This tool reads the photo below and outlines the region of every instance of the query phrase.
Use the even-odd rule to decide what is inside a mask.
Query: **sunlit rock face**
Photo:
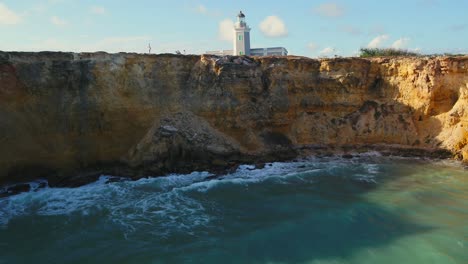
[[[253,162],[293,157],[305,149],[317,148],[340,149],[366,148],[414,150],[418,153],[447,150],[454,157],[468,160],[468,57],[396,58],[342,58],[318,60],[300,57],[230,57],[85,53],[24,53],[0,52],[0,182],[19,181],[37,177],[48,177],[52,184],[70,184],[69,179],[86,182],[88,176],[107,172],[138,177],[175,171],[229,166],[241,162]]]

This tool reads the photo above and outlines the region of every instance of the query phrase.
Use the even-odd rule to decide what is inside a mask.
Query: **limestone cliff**
[[[468,57],[398,58],[377,58],[373,59],[343,58],[317,60],[299,57],[229,57],[87,53],[26,53],[0,52],[0,182],[17,181],[38,177],[48,177],[58,184],[75,175],[95,175],[106,172],[136,176],[155,175],[172,171],[207,168],[257,160],[267,160],[295,156],[301,149],[336,148],[340,147],[353,148],[405,149],[421,151],[448,151],[455,157],[468,160]]]

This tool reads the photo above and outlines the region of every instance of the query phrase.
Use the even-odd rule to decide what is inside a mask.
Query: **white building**
[[[219,56],[229,55],[240,56],[244,55],[251,56],[284,56],[288,55],[288,51],[283,47],[258,48],[252,49],[250,47],[250,32],[251,28],[247,24],[245,20],[245,16],[241,10],[237,17],[237,21],[234,26],[234,31],[233,29],[234,37],[233,50],[207,51],[206,54],[218,55]]]

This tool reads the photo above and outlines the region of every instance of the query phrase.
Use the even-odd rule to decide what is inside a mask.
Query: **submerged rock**
[[[5,187],[0,188],[0,198],[14,195],[26,192],[35,191],[37,191],[48,187],[48,182],[45,180],[38,180],[36,181],[24,183],[19,183],[3,186]]]
[[[31,186],[29,184],[25,183],[20,183],[22,184],[17,184],[4,188],[4,190],[0,192],[0,197],[5,196],[15,195],[21,193],[25,192],[29,192],[31,190]]]

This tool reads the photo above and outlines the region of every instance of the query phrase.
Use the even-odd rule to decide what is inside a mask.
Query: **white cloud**
[[[388,40],[389,36],[385,34],[384,35],[380,35],[371,40],[367,46],[369,48],[376,48],[381,47],[384,42]]]
[[[268,37],[283,37],[287,35],[288,33],[286,26],[282,19],[276,16],[267,16],[260,24],[260,29],[263,34]]]
[[[2,3],[0,3],[0,25],[14,25],[20,23],[22,19],[21,16],[20,16],[10,9],[5,5]]]
[[[218,10],[216,10],[210,9],[205,6],[201,4],[199,4],[199,5],[193,8],[193,11],[199,14],[213,17],[217,17],[221,16],[221,12]]]
[[[360,54],[361,53],[360,50],[354,50],[351,54],[352,57],[358,57]]]
[[[93,14],[99,15],[103,15],[107,13],[107,11],[104,7],[100,6],[93,6],[90,8],[90,12]]]
[[[218,30],[218,36],[220,40],[227,41],[233,41],[233,37],[234,33],[233,34],[234,26],[234,22],[230,19],[225,19],[220,22],[219,21]]]
[[[330,3],[326,3],[322,4],[314,9],[315,13],[325,17],[340,17],[344,15],[345,11],[343,7],[335,3],[329,2]]]
[[[321,50],[319,54],[322,56],[326,56],[335,55],[339,53],[335,48],[329,47],[327,47],[322,50]]]
[[[410,39],[408,38],[401,38],[397,40],[391,45],[392,48],[397,49],[401,49],[406,48],[408,43],[409,43]]]
[[[57,26],[62,27],[67,25],[68,23],[64,20],[56,16],[52,16],[50,19],[51,23]]]
[[[307,46],[307,47],[310,51],[314,51],[317,50],[318,46],[318,45],[312,42],[310,42]]]

